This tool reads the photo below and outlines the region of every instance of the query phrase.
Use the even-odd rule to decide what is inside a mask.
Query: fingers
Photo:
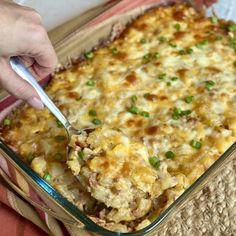
[[[0,61],[0,72],[1,70],[0,78],[0,82],[3,87],[10,93],[17,97],[26,101],[32,106],[37,109],[41,109],[44,107],[37,93],[32,86],[17,75],[12,69],[7,60],[2,58]]]

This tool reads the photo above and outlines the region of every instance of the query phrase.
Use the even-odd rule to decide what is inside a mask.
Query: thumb
[[[25,81],[16,74],[11,67],[9,63],[6,59],[1,58],[0,61],[0,83],[4,89],[5,89],[10,93],[18,98],[22,99],[26,101],[32,106],[37,109],[43,109],[43,104],[34,88],[27,82]]]

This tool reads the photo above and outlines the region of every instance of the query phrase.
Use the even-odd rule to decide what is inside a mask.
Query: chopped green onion
[[[81,151],[77,151],[79,152],[77,153],[79,158],[83,160],[85,155],[82,149]]]
[[[179,119],[181,114],[181,110],[179,108],[175,108],[173,112],[172,117],[174,120],[178,120]]]
[[[162,80],[166,78],[167,75],[164,73],[163,73],[159,75],[158,78],[158,79]]]
[[[54,155],[54,159],[58,161],[61,161],[63,159],[63,155],[61,153],[57,153]]]
[[[117,55],[118,53],[118,52],[117,48],[113,47],[111,50],[111,51],[113,55]]]
[[[167,39],[163,36],[161,36],[158,38],[159,42],[159,43],[163,43],[167,41]]]
[[[186,116],[192,113],[192,111],[190,110],[185,110],[181,111],[180,117],[181,116]]]
[[[5,118],[3,121],[3,125],[6,126],[7,126],[11,125],[12,121],[10,118]]]
[[[236,38],[232,38],[231,40],[230,38],[229,45],[232,49],[233,48],[236,52]]]
[[[205,81],[205,88],[206,86],[207,90],[211,91],[209,90],[212,90],[215,84],[215,82],[211,80],[207,81]]]
[[[159,52],[155,52],[153,55],[154,58],[159,59],[160,57],[160,53]]]
[[[148,98],[151,94],[150,93],[146,93],[142,96],[144,96],[144,98]]]
[[[179,79],[178,77],[171,77],[171,81],[175,81]]]
[[[201,49],[208,44],[208,40],[204,40],[200,42],[195,45],[198,49]]]
[[[186,53],[187,52],[183,49],[182,49],[178,51],[178,54],[181,55],[185,55]]]
[[[56,120],[57,126],[58,128],[62,128],[63,126],[63,124],[58,120]]]
[[[187,54],[192,54],[193,53],[193,49],[191,48],[187,48],[186,51]]]
[[[217,24],[218,22],[218,18],[214,16],[212,18],[211,16],[211,21],[213,24]]]
[[[147,118],[151,116],[150,115],[149,112],[145,111],[141,111],[139,114],[142,116]]]
[[[193,101],[194,96],[186,96],[184,99],[185,102],[189,104]]]
[[[174,25],[174,28],[178,31],[179,31],[181,27],[179,23],[178,23]]]
[[[166,84],[169,88],[171,86],[171,82],[167,82]]]
[[[202,143],[196,140],[192,140],[190,143],[191,146],[196,149],[200,149],[202,147]]]
[[[138,114],[139,110],[136,106],[132,105],[132,106],[128,108],[128,112],[132,113],[133,114]]]
[[[236,69],[236,60],[233,64]]]
[[[221,35],[217,35],[216,38],[216,40],[222,40],[223,38],[223,36]]]
[[[61,142],[59,141],[63,141],[67,138],[66,137],[62,135],[58,135],[54,137],[55,140]]]
[[[91,116],[97,116],[97,112],[95,110],[91,109],[90,111],[89,109],[88,115]]]
[[[232,25],[229,25],[227,28],[228,31],[232,32],[236,30],[236,24]]]
[[[94,53],[90,51],[90,52],[85,53],[85,58],[88,59],[92,59],[94,57]]]
[[[174,48],[178,47],[177,46],[177,45],[170,42],[169,45],[170,46]]]
[[[160,166],[160,161],[158,157],[156,156],[151,156],[153,157],[149,157],[149,162],[154,168],[158,170]]]
[[[151,55],[149,53],[143,56],[143,63],[147,63],[150,62],[150,57]]]
[[[142,38],[140,41],[141,44],[144,44],[148,41],[144,38]]]
[[[52,177],[48,172],[46,172],[43,177],[46,181],[50,181]]]
[[[185,116],[186,116],[192,113],[192,111],[190,110],[182,110],[178,108],[175,108],[172,114],[172,117],[174,120],[178,120],[180,117]]]
[[[94,80],[91,80],[87,81],[86,85],[92,87],[96,86],[95,85],[95,81]]]
[[[29,153],[27,156],[27,162],[30,164],[35,157],[33,153]]]
[[[100,120],[96,118],[92,120],[92,122],[94,125],[98,125],[102,124],[101,120]]]
[[[174,159],[175,155],[172,151],[167,151],[165,154],[166,158],[169,159]]]
[[[136,95],[133,95],[131,98],[131,99],[134,104],[137,100],[138,99]]]

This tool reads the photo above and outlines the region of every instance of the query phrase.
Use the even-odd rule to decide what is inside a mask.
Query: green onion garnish
[[[58,135],[54,137],[55,140],[61,142],[59,141],[63,141],[67,138],[66,137],[62,135]]]
[[[179,119],[181,114],[181,110],[179,108],[175,108],[173,112],[172,117],[174,120],[178,120]]]
[[[83,160],[85,155],[82,149],[81,151],[77,151],[79,152],[77,153],[79,158]]]
[[[58,120],[56,120],[57,126],[58,128],[62,128],[63,126],[63,124]]]
[[[187,52],[183,49],[182,49],[178,51],[178,54],[181,55],[185,55],[186,53]]]
[[[136,95],[133,95],[131,98],[131,99],[134,104],[137,100],[138,99]]]
[[[90,52],[85,53],[85,58],[88,59],[92,59],[94,57],[94,53],[90,51]]]
[[[175,81],[179,79],[178,77],[171,77],[171,81]]]
[[[48,172],[46,172],[43,177],[46,181],[50,181],[52,177]]]
[[[218,21],[217,17],[213,16],[212,18],[211,16],[211,21],[213,24],[217,24],[218,22]]]
[[[159,75],[158,78],[158,79],[162,80],[166,78],[167,75],[164,73],[163,73]]]
[[[149,162],[154,168],[158,170],[160,166],[160,161],[158,157],[156,156],[151,156],[153,157],[149,157]]]
[[[200,42],[195,45],[198,49],[201,49],[208,44],[208,40],[204,40]]]
[[[178,31],[179,31],[181,27],[179,23],[178,23],[174,25],[174,28]]]
[[[159,42],[159,43],[163,43],[167,41],[167,39],[163,36],[161,36],[158,38]]]
[[[211,80],[207,81],[205,81],[205,85],[206,89],[210,91],[211,90],[212,90],[215,84],[215,82]]]
[[[148,41],[144,38],[142,38],[140,41],[141,44],[144,44]]]
[[[171,82],[167,82],[166,84],[169,88],[171,86]]]
[[[236,69],[236,60],[233,64],[233,65]]]
[[[29,153],[27,156],[27,162],[30,164],[35,157],[33,153]]]
[[[58,161],[61,161],[63,159],[63,155],[61,153],[57,153],[54,155],[54,159]]]
[[[181,111],[180,117],[181,116],[186,116],[192,113],[192,111],[190,110],[185,110]]]
[[[147,118],[151,116],[150,115],[149,112],[145,111],[141,111],[139,114],[142,116]]]
[[[189,104],[193,101],[194,96],[186,96],[184,99],[185,102]]]
[[[169,151],[165,153],[166,158],[169,159],[174,159],[175,155],[172,151]]]
[[[101,120],[100,120],[96,118],[92,120],[92,122],[94,125],[98,125],[102,124]]]
[[[186,53],[191,55],[193,53],[193,49],[191,48],[187,48],[186,51]]]
[[[94,80],[90,80],[86,82],[86,85],[92,87],[96,86],[95,85],[95,81]]]
[[[170,46],[174,48],[178,47],[177,46],[177,45],[170,42],[169,45]]]
[[[150,93],[146,93],[142,96],[144,96],[144,98],[148,98],[151,94]]]
[[[160,57],[160,53],[159,52],[155,52],[153,55],[154,58],[159,59]]]
[[[117,55],[118,53],[118,52],[117,48],[113,47],[111,50],[111,51],[113,55]]]
[[[132,113],[133,114],[138,114],[139,113],[139,109],[135,106],[133,104],[132,106],[128,108],[128,112]]]
[[[91,116],[97,116],[97,112],[95,110],[91,109],[90,111],[89,109],[88,115]]]
[[[3,125],[6,126],[7,126],[11,125],[12,121],[10,118],[5,118],[3,121]]]
[[[191,146],[196,149],[200,149],[202,147],[202,143],[196,140],[192,140],[190,143]]]
[[[147,63],[151,61],[150,60],[151,55],[149,53],[143,56],[143,63]]]
[[[232,32],[236,30],[236,24],[232,25],[230,25],[227,27],[228,31]]]
[[[223,36],[221,35],[217,35],[216,38],[216,40],[222,40],[223,38]]]

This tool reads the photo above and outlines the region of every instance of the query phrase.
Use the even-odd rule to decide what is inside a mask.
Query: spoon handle
[[[54,103],[49,97],[46,93],[41,87],[33,76],[27,68],[23,65],[18,57],[11,57],[9,61],[12,68],[20,77],[26,81],[35,89],[44,105],[48,108],[57,119],[61,122],[63,126],[67,129],[71,126],[69,122],[64,116]]]

